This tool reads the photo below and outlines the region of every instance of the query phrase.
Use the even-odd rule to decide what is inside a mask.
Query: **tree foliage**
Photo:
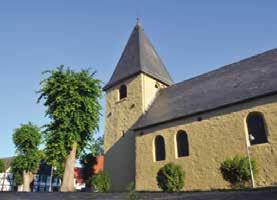
[[[41,140],[41,138],[40,129],[36,126],[29,122],[28,124],[22,124],[21,127],[15,130],[13,136],[13,140],[16,147],[16,149],[17,153],[22,154],[26,154],[30,152],[31,151],[37,151],[38,149],[38,145],[40,144]]]
[[[41,138],[40,129],[36,126],[30,122],[26,124],[23,124],[13,132],[13,140],[16,147],[16,150],[17,156],[12,160],[11,165],[11,170],[15,176],[16,176],[18,181],[15,181],[19,184],[23,183],[22,182],[22,175],[24,171],[29,172],[35,173],[39,166],[42,156],[41,152],[38,148],[38,147],[41,142]]]
[[[4,162],[1,158],[0,161],[0,173],[4,172],[5,171],[5,167]]]
[[[22,173],[18,172],[13,172],[13,179],[16,186],[21,185],[23,184],[23,180]]]
[[[93,139],[93,140],[90,146],[91,152],[92,155],[96,157],[96,156],[103,155],[104,153],[104,140],[103,136],[99,137],[97,139]]]
[[[226,160],[221,163],[220,170],[224,179],[230,183],[232,187],[244,187],[246,183],[250,181],[251,179],[251,174],[249,160],[247,156],[240,156],[238,155],[233,158],[229,159]],[[253,174],[255,177],[257,173],[258,172],[256,162],[255,160],[251,159],[251,162]]]
[[[92,188],[95,192],[108,192],[111,186],[111,180],[107,173],[102,171],[102,172],[99,173],[95,175],[90,178],[90,184]]]
[[[157,179],[158,185],[163,191],[170,192],[177,192],[181,190],[184,186],[184,183],[185,173],[179,165],[176,165],[172,163],[169,163],[164,166],[158,171],[156,179]]]
[[[24,157],[25,156],[19,155],[17,156],[12,160],[11,165],[11,172],[12,172],[14,177],[14,181],[16,185],[20,185],[23,184],[23,176],[24,166],[26,165],[26,161]]]
[[[49,163],[58,168],[62,171],[62,165],[72,149],[73,144],[77,144],[77,156],[79,157],[81,151],[83,151],[93,140],[93,134],[98,128],[101,106],[99,102],[102,92],[101,85],[101,81],[95,78],[95,72],[91,74],[89,70],[81,70],[80,72],[76,72],[68,68],[65,69],[63,65],[57,68],[43,73],[48,76],[41,82],[41,90],[39,91],[40,95],[37,102],[39,102],[43,100],[46,107],[46,114],[51,120],[45,127],[46,154]]]

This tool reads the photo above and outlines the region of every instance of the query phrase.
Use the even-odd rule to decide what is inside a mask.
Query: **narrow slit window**
[[[119,89],[119,99],[122,99],[127,97],[127,86],[125,85],[121,85]]]
[[[189,156],[189,145],[187,133],[184,131],[178,131],[177,135],[176,136],[177,149],[177,153],[178,157],[182,157]]]
[[[165,145],[164,138],[161,136],[157,136],[155,139],[155,160],[158,161],[165,160]]]

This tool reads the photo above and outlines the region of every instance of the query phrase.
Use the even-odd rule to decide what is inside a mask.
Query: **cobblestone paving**
[[[241,191],[209,192],[175,193],[167,194],[169,193],[139,193],[139,199],[144,200],[148,199],[159,200],[166,200],[164,199],[173,200],[183,200],[181,199],[188,200],[223,200],[221,199],[228,200],[277,200],[277,188],[272,189],[267,189],[251,191]],[[94,199],[105,200],[123,200],[128,199],[126,193],[108,193],[104,194],[90,193],[22,193],[4,192],[0,194],[0,200],[90,200]]]

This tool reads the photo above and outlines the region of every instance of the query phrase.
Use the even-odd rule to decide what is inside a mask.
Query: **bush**
[[[0,159],[0,173],[4,172],[5,170],[5,168],[4,161]]]
[[[128,198],[126,199],[131,200],[137,200],[138,198],[138,197],[137,193],[135,189],[135,185],[134,182],[132,182],[128,185],[127,189],[128,193]]]
[[[250,168],[249,161],[247,156],[238,156],[238,155],[234,157],[235,158],[224,160],[221,164],[220,170],[224,179],[230,183],[232,187],[237,187],[242,188],[240,187],[245,187],[247,182],[251,181],[251,173]],[[251,160],[252,169],[254,177],[257,173],[257,168],[255,160],[251,159]]]
[[[111,181],[107,173],[103,172],[101,172],[91,177],[89,182],[93,190],[93,191],[98,192],[108,192],[110,188],[111,184]]]
[[[168,163],[170,164],[167,164],[159,170],[156,179],[157,179],[158,185],[163,191],[168,192],[177,192],[179,191],[184,187],[184,183],[185,173],[179,165],[176,165],[172,163]]]

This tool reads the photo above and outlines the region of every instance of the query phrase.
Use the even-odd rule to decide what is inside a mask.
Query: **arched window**
[[[187,133],[184,131],[178,131],[178,133],[176,135],[177,152],[178,157],[182,157],[190,155],[189,154],[189,145]]]
[[[248,132],[249,140],[251,144],[252,145],[264,143],[266,143],[268,142],[267,138],[265,122],[263,117],[261,113],[257,112],[253,112],[248,115],[246,120]]]
[[[127,89],[126,85],[121,85],[119,89],[119,99],[123,99],[123,98],[127,97]]]
[[[165,145],[164,138],[161,136],[156,136],[155,141],[155,160],[158,161],[165,160]]]

